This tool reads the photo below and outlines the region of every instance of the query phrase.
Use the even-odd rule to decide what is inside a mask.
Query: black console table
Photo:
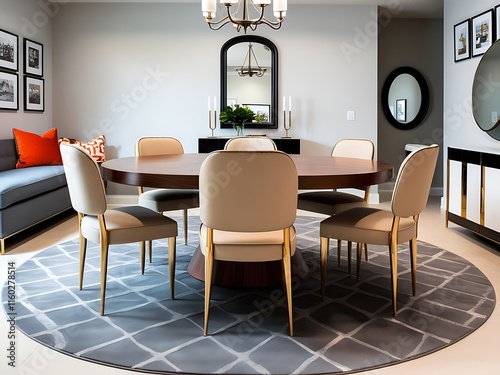
[[[220,150],[224,149],[224,144],[231,138],[213,137],[208,138],[198,138],[198,153],[208,153],[216,150]],[[282,151],[289,154],[300,154],[300,139],[292,138],[272,138],[276,145],[278,150]]]

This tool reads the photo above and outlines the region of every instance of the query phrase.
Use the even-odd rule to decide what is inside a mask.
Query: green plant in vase
[[[241,106],[237,104],[233,106],[226,106],[221,112],[219,116],[220,123],[232,123],[233,127],[237,132],[237,136],[243,135],[243,130],[245,122],[252,122],[255,118],[255,113],[250,109],[246,106]]]

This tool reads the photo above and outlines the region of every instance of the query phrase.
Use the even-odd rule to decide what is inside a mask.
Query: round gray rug
[[[78,240],[70,241],[44,250],[17,268],[16,277],[16,327],[32,339],[74,357],[120,368],[159,373],[220,374],[293,374],[351,373],[386,366],[426,355],[452,344],[474,331],[488,319],[495,306],[495,292],[489,280],[473,265],[465,259],[427,243],[419,242],[418,251],[417,297],[411,295],[408,246],[400,246],[399,266],[398,315],[392,318],[388,248],[369,245],[369,262],[363,260],[360,279],[348,275],[345,254],[340,269],[337,265],[336,250],[332,248],[328,267],[326,297],[322,301],[319,291],[319,218],[297,217],[298,246],[310,270],[307,278],[295,280],[293,294],[295,336],[289,338],[286,308],[281,288],[237,289],[213,286],[209,329],[212,335],[204,337],[202,333],[204,284],[190,276],[186,270],[191,256],[197,245],[199,220],[190,216],[189,246],[178,243],[176,281],[176,300],[169,300],[168,265],[166,241],[155,241],[153,263],[147,264],[145,275],[140,274],[138,244],[110,246],[106,316],[99,316],[99,246],[89,243],[83,292],[78,290]],[[8,313],[8,289],[5,285],[2,294],[2,304]]]

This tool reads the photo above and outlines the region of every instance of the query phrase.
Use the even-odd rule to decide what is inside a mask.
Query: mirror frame
[[[220,110],[222,111],[227,104],[227,53],[230,47],[236,44],[249,42],[262,44],[268,47],[271,53],[271,67],[270,71],[271,77],[271,98],[270,117],[269,122],[262,122],[258,123],[254,122],[245,124],[245,128],[264,129],[274,129],[278,128],[278,51],[276,45],[268,39],[260,36],[252,35],[242,35],[229,40],[221,46],[220,63]],[[220,128],[232,128],[232,124],[220,123]]]
[[[429,89],[425,79],[421,73],[417,69],[407,66],[403,66],[392,71],[387,78],[383,86],[381,100],[382,108],[386,118],[390,124],[399,129],[404,130],[408,130],[417,127],[424,119],[427,113],[429,105]],[[390,88],[395,79],[402,74],[409,74],[416,80],[420,88],[421,96],[421,104],[418,112],[414,119],[405,123],[400,123],[391,113],[388,101]]]

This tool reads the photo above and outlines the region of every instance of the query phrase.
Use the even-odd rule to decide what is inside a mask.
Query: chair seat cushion
[[[366,201],[362,197],[348,193],[336,191],[314,191],[312,192],[306,192],[298,195],[298,208],[303,210],[328,215],[333,215],[351,208],[358,207],[363,207],[367,205]]]
[[[337,214],[320,222],[320,237],[337,239],[360,243],[385,245],[389,245],[391,229],[394,216],[391,211],[384,210],[368,207],[358,207]],[[398,235],[398,243],[406,242],[415,237],[416,237],[417,226],[413,218],[401,218]]]
[[[199,207],[199,190],[181,189],[154,189],[146,191],[139,196],[138,204],[142,206],[158,212],[162,212],[176,210],[195,208]]]
[[[270,261],[282,259],[283,231],[281,230],[265,232],[234,232],[214,230],[214,259],[243,262]],[[206,248],[206,237],[207,227],[202,224],[200,228],[200,248],[203,254],[205,254]],[[296,234],[295,229],[292,225],[290,232],[291,242],[291,255],[295,254],[296,244]]]
[[[129,243],[177,236],[177,222],[170,218],[144,207],[138,206],[129,206],[108,210],[104,214],[106,223],[106,227],[109,232],[109,244],[114,244]],[[82,221],[82,233],[87,239],[96,243],[100,243],[100,231],[98,219],[94,216],[85,216]]]

